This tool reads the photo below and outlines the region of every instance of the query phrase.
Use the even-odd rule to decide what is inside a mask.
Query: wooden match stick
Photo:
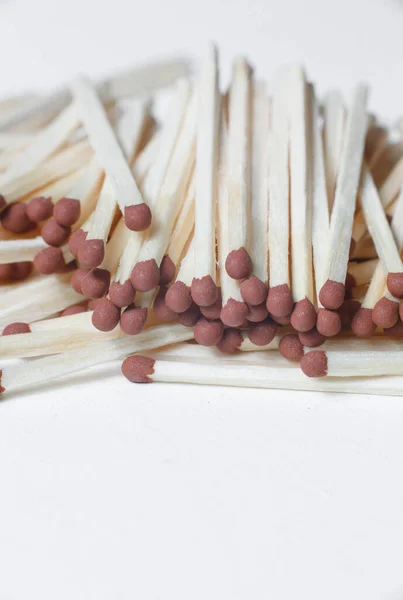
[[[346,131],[341,160],[340,170],[337,182],[334,204],[331,217],[326,269],[326,281],[320,291],[320,299],[323,306],[329,309],[338,309],[343,302],[345,293],[345,281],[350,248],[351,237],[356,200],[367,128],[367,88],[361,84],[355,91],[351,107],[349,111],[346,127]]]
[[[372,278],[378,263],[378,259],[370,259],[360,262],[350,262],[348,266],[348,277],[351,282],[350,287],[366,285],[370,282]]]
[[[250,276],[252,272],[252,262],[248,252],[250,231],[250,190],[251,114],[252,71],[250,66],[245,59],[241,58],[235,61],[229,101],[228,164],[228,218],[231,222],[228,230],[229,242],[229,252],[225,260],[225,268],[229,276],[237,280],[241,280]]]
[[[330,213],[332,210],[334,201],[337,178],[339,173],[341,156],[344,138],[346,113],[343,99],[341,93],[337,90],[332,90],[326,96],[323,103],[324,123],[323,133],[324,149],[325,168],[327,195]]]
[[[42,237],[38,236],[32,239],[0,241],[0,264],[11,263],[25,261],[33,261],[37,253],[47,247]]]
[[[194,263],[195,259],[194,254],[194,237],[190,243],[179,268],[175,282],[171,285],[166,294],[165,299],[166,304],[173,312],[179,314],[184,313],[192,306],[192,299],[190,289],[194,274]]]
[[[191,294],[194,302],[200,306],[209,306],[215,303],[219,294],[216,284],[216,234],[215,230],[217,203],[217,170],[219,135],[219,121],[221,97],[219,87],[218,53],[215,45],[210,45],[202,62],[199,86],[199,97],[196,158],[195,218],[194,246],[197,259],[194,264],[195,274],[191,287]]]

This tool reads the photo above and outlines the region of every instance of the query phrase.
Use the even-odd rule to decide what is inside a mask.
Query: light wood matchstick
[[[343,99],[341,93],[337,90],[332,90],[326,96],[323,104],[324,126],[323,130],[324,150],[325,168],[327,195],[330,213],[332,211],[334,200],[337,178],[339,173],[341,156],[344,138],[346,113]]]

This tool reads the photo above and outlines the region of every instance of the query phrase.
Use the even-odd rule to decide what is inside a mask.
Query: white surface
[[[229,600],[341,600],[398,600],[403,598],[402,548],[403,530],[402,506],[403,406],[401,399],[155,385],[134,386],[103,369],[97,383],[78,377],[74,384],[16,397],[0,402],[0,600],[50,599]],[[403,11],[398,0],[341,0],[331,3],[320,0],[232,0],[193,2],[186,0],[164,0],[96,2],[73,0],[64,3],[47,0],[10,0],[0,7],[1,91],[37,84],[40,88],[61,82],[81,70],[97,75],[144,58],[186,50],[196,54],[207,37],[221,42],[225,60],[244,50],[257,65],[259,75],[270,75],[276,64],[302,57],[321,90],[338,83],[347,91],[360,79],[368,79],[374,86],[370,105],[392,121],[403,107],[403,56],[400,51]]]

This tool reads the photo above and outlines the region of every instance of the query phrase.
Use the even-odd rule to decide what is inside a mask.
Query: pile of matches
[[[97,83],[79,76],[63,89],[44,97],[30,95],[0,101],[0,275],[2,291],[0,301],[2,392],[26,389],[108,361],[123,361],[122,372],[132,382],[166,381],[293,389],[399,394],[403,369],[403,309],[399,299],[403,298],[403,144],[399,123],[393,129],[382,126],[368,110],[368,87],[359,84],[347,103],[339,91],[331,91],[319,100],[302,67],[294,65],[281,69],[271,85],[257,78],[245,58],[235,60],[228,90],[220,81],[217,47],[209,44],[199,66],[181,58],[127,71]],[[164,118],[156,118],[161,101],[168,101]],[[33,358],[37,360],[5,362],[9,359]]]

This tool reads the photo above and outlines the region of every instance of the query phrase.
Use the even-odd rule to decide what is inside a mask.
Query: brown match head
[[[88,298],[95,299],[104,297],[108,293],[110,282],[110,272],[104,269],[95,268],[87,272],[87,274],[83,277],[81,284],[82,294]]]
[[[243,324],[249,312],[248,306],[243,302],[238,301],[230,298],[227,302],[223,307],[220,314],[220,318],[225,325],[229,327],[241,327]]]
[[[353,318],[351,324],[351,328],[354,334],[358,337],[371,337],[375,333],[376,327],[372,319],[372,309],[360,307]]]
[[[170,309],[177,313],[182,313],[189,309],[192,303],[192,299],[189,287],[184,283],[180,281],[176,281],[168,290],[166,295],[165,300],[167,304]]]
[[[7,204],[5,199],[3,195],[0,195],[0,212],[2,211],[6,208]]]
[[[284,317],[270,315],[270,316],[274,322],[275,321],[278,325],[282,326],[286,326],[290,325],[291,321],[291,315],[282,316]]]
[[[251,342],[257,346],[265,346],[271,342],[274,338],[276,334],[277,330],[277,325],[269,319],[263,323],[253,324],[248,330],[248,337]]]
[[[77,305],[73,305],[65,309],[60,313],[60,317],[62,317],[69,316],[86,312],[86,307],[82,305],[78,304]]]
[[[120,317],[120,309],[115,306],[108,298],[103,298],[98,300],[96,305],[93,310],[91,320],[92,318],[92,323],[96,329],[105,332],[111,331],[115,329],[119,323]]]
[[[82,294],[82,284],[83,278],[87,275],[88,271],[87,269],[76,269],[73,273],[71,280],[71,285],[72,287],[77,293]]]
[[[147,319],[147,315],[148,313],[147,308],[143,308],[137,307],[133,304],[125,309],[122,314],[120,320],[120,326],[123,332],[129,335],[135,335],[139,333],[144,329]]]
[[[348,273],[346,275],[345,286],[346,292],[350,290],[356,286],[356,280],[354,276],[352,274]]]
[[[109,298],[117,307],[122,308],[128,306],[134,302],[135,296],[135,291],[129,279],[124,282],[125,283],[121,283],[116,281],[111,283],[109,289]]]
[[[53,214],[53,204],[50,198],[44,197],[36,197],[29,202],[26,207],[26,213],[28,218],[34,223],[39,223],[43,221],[48,220]]]
[[[303,346],[306,347],[313,348],[321,346],[326,340],[325,336],[319,333],[315,327],[308,332],[302,332],[298,334],[299,339]]]
[[[13,263],[12,278],[13,281],[20,281],[26,279],[30,275],[32,271],[33,263],[28,261]]]
[[[372,311],[372,319],[374,324],[379,327],[383,328],[387,328],[391,327],[397,323],[399,316],[399,303],[391,300],[383,296],[375,305]]]
[[[13,276],[14,267],[14,263],[3,263],[5,264],[0,264],[0,282],[6,282],[12,280]]]
[[[316,328],[319,333],[326,337],[333,337],[337,335],[341,329],[341,322],[340,315],[335,311],[331,311],[327,309],[323,308],[319,308],[318,312]]]
[[[201,307],[208,307],[214,304],[218,297],[218,289],[210,274],[201,278],[193,278],[191,285],[191,294],[193,301]]]
[[[299,362],[304,355],[304,351],[303,346],[297,334],[286,334],[281,338],[279,345],[279,351],[282,356],[290,361]]]
[[[68,244],[71,254],[76,258],[78,257],[79,247],[83,244],[87,237],[88,233],[82,230],[83,229],[79,229],[72,233]]]
[[[55,221],[60,225],[66,227],[70,227],[75,224],[78,220],[80,216],[80,209],[81,211],[80,201],[75,199],[69,198],[60,198],[56,203],[54,207],[53,213]]]
[[[133,287],[136,291],[143,292],[151,291],[159,285],[160,273],[159,267],[154,259],[150,259],[150,260],[138,262],[134,267],[131,274],[130,279]]]
[[[95,308],[98,304],[98,303],[102,302],[103,299],[92,299],[88,301],[88,310],[91,311],[95,310]]]
[[[220,341],[223,335],[224,329],[223,323],[220,321],[210,321],[201,316],[194,328],[194,337],[197,343],[204,346],[216,346]]]
[[[327,357],[325,352],[320,350],[314,350],[305,354],[302,358],[300,364],[301,369],[306,376],[312,378],[318,378],[327,376],[328,370],[328,366]]]
[[[55,220],[48,220],[43,226],[41,232],[42,237],[47,244],[55,247],[59,247],[66,243],[70,235],[71,231],[70,227],[66,227],[58,224]]]
[[[252,261],[247,251],[243,246],[237,250],[232,250],[228,255],[225,262],[225,268],[229,276],[233,279],[239,280],[244,279],[250,276],[252,272]]]
[[[390,328],[385,328],[384,331],[385,335],[394,339],[402,339],[403,337],[403,323],[400,318],[395,325]]]
[[[35,224],[28,218],[26,204],[17,202],[6,207],[2,213],[0,218],[1,224],[6,231],[19,234],[27,232],[35,228]]]
[[[10,335],[21,334],[30,333],[31,331],[29,324],[22,322],[16,322],[8,325],[4,328],[2,334],[3,336]]]
[[[48,247],[40,251],[35,257],[33,262],[35,267],[39,273],[44,274],[52,274],[63,268],[65,264],[62,252],[60,248],[54,247]]]
[[[267,301],[266,305],[269,312],[273,317],[285,317],[291,314],[294,305],[292,296],[290,288],[286,283],[282,285],[276,286],[269,289],[268,294]]]
[[[148,205],[144,203],[140,203],[140,204],[128,206],[125,207],[124,214],[125,223],[127,228],[133,231],[143,231],[149,228],[151,224],[152,218],[151,210]]]
[[[191,306],[185,311],[177,315],[180,324],[186,327],[194,327],[202,315],[201,311],[199,306],[192,302]]]
[[[159,286],[165,286],[172,282],[175,277],[176,271],[176,267],[171,258],[167,255],[165,255],[162,260],[160,266],[160,273]]]
[[[103,262],[105,253],[105,247],[103,239],[86,239],[80,245],[78,249],[78,256],[77,256],[80,266],[89,269],[97,267]]]
[[[316,324],[317,318],[317,314],[315,308],[311,302],[306,297],[302,300],[297,302],[294,307],[293,311],[291,315],[291,324],[297,332],[306,332],[312,329]]]
[[[127,357],[123,362],[121,369],[124,376],[130,381],[136,383],[153,383],[149,376],[154,373],[155,360],[148,357],[137,355]]]
[[[265,283],[258,278],[253,274],[251,277],[242,281],[240,285],[240,289],[241,295],[244,301],[250,306],[256,306],[260,305],[265,302],[268,294],[268,289]]]
[[[345,285],[339,282],[327,280],[321,289],[319,295],[319,299],[324,308],[331,310],[337,310],[342,304],[344,300],[345,294]]]
[[[165,301],[166,288],[160,288],[159,292],[153,303],[153,310],[154,314],[158,321],[162,323],[166,323],[171,322],[177,319],[177,314],[168,307]]]
[[[387,283],[387,287],[389,291],[394,297],[399,298],[403,298],[403,273],[388,273],[386,283]]]
[[[237,352],[240,348],[244,339],[242,332],[237,329],[226,328],[220,341],[217,345],[217,349],[224,353],[229,354],[233,354]]]
[[[350,299],[346,299],[343,303],[338,311],[340,317],[342,329],[350,329],[351,327],[352,321],[355,315],[360,308],[361,304],[358,300]]]
[[[247,320],[252,323],[261,323],[268,317],[268,312],[265,301],[261,304],[252,306],[248,305],[249,311],[248,315],[246,317]]]
[[[200,306],[200,311],[202,315],[206,318],[210,320],[218,320],[220,317],[222,306],[222,301],[221,288],[218,288],[218,293],[216,301],[212,305],[208,306]]]

